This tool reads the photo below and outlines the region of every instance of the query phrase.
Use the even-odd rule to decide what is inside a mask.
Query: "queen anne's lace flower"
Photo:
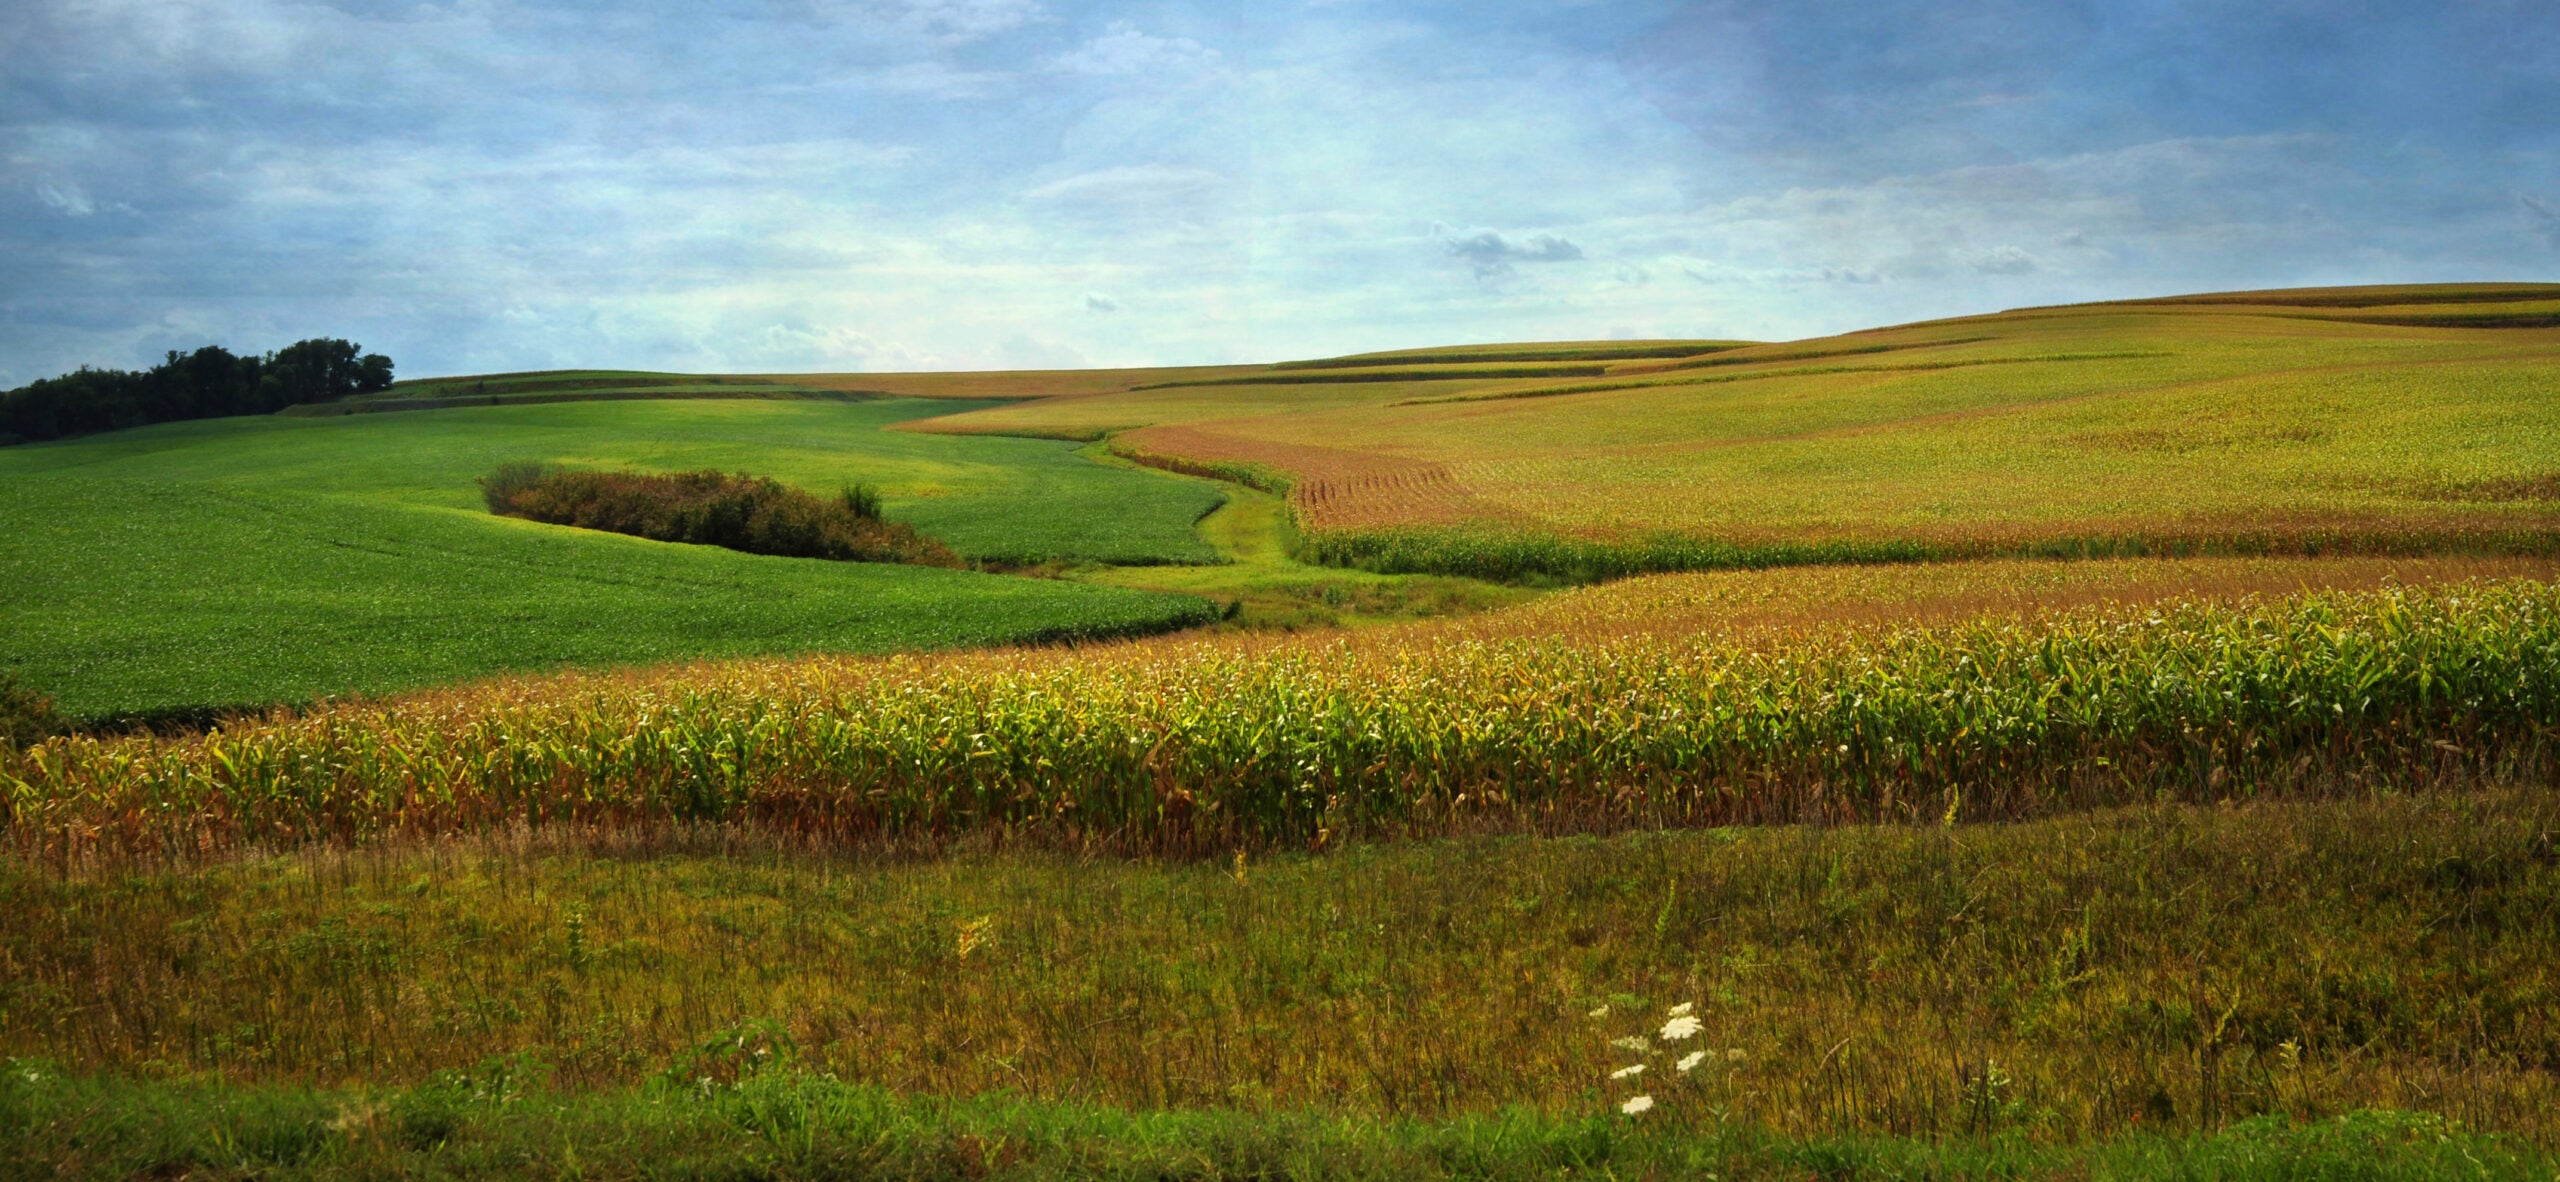
[[[1675,1067],[1679,1072],[1686,1073],[1692,1070],[1707,1058],[1707,1051],[1697,1051],[1686,1055],[1676,1062]]]
[[[1672,1018],[1664,1024],[1659,1033],[1660,1037],[1667,1041],[1685,1040],[1698,1034],[1702,1028],[1702,1023],[1694,1016],[1683,1015]]]
[[[1654,1105],[1653,1098],[1649,1095],[1637,1095],[1624,1102],[1621,1106],[1621,1111],[1628,1115],[1635,1115],[1650,1110]]]
[[[1610,1078],[1614,1080],[1628,1078],[1642,1073],[1645,1069],[1645,1064],[1635,1064],[1612,1072]]]

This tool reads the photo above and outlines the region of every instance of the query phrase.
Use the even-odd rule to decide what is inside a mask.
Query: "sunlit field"
[[[1185,464],[1253,467],[1285,482],[1301,525],[1336,560],[1491,573],[1593,562],[1545,539],[1654,549],[1654,568],[1829,557],[1893,557],[1892,545],[1938,555],[2095,546],[2101,551],[2538,550],[2554,525],[2544,497],[2560,451],[2546,407],[2560,356],[2560,295],[2551,287],[2367,289],[2031,310],[1775,345],[1701,349],[1691,357],[1548,364],[1606,369],[1605,376],[1336,384],[1180,385],[1046,399],[934,420],[931,430],[1005,429],[1083,436],[1111,430],[1121,450]],[[1274,382],[1393,373],[1393,367],[1272,372]],[[1697,543],[1685,556],[1662,535]]]

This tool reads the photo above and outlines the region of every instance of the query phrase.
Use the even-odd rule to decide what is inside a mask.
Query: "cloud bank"
[[[2560,7],[2510,0],[2411,5],[2365,0],[2006,0],[1809,5],[1767,0],[1577,4],[1381,0],[1253,6],[1053,0],[727,0],[648,11],[531,0],[28,0],[0,11],[0,384],[212,342],[262,349],[312,334],[348,336],[399,358],[405,375],[571,366],[767,371],[1224,362],[1464,341],[1622,336],[1788,337],[2024,304],[2285,284],[2553,277],[2560,255]]]

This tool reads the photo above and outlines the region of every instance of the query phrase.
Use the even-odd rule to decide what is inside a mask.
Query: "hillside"
[[[2560,421],[2550,413],[2560,371],[2560,285],[2461,285],[2228,294],[2020,311],[1728,349],[1695,342],[1693,354],[1540,362],[1553,376],[1525,376],[1513,365],[1423,366],[1424,353],[1275,366],[1254,379],[1173,380],[1107,393],[1056,396],[934,419],[914,429],[1114,436],[1118,449],[1185,464],[1261,471],[1285,479],[1299,524],[1315,533],[1427,533],[1465,527],[1619,542],[1661,532],[1742,544],[1906,541],[1954,553],[2082,539],[2286,547],[2311,538],[2372,546],[2501,545],[2504,534],[2546,535],[2559,521],[2547,501],[2560,467]]]
[[[23,526],[0,538],[0,666],[52,694],[73,717],[178,713],[412,688],[518,670],[816,652],[884,652],[1162,629],[1215,618],[1216,607],[1199,598],[962,571],[767,558],[491,517],[474,482],[506,463],[526,461],[667,471],[715,468],[773,476],[829,494],[857,480],[883,488],[890,513],[982,560],[1216,561],[1192,527],[1220,498],[1206,483],[1092,462],[1054,441],[925,437],[884,428],[948,403],[879,399],[863,401],[604,401],[323,417],[245,417],[176,424],[0,451],[0,511]]]

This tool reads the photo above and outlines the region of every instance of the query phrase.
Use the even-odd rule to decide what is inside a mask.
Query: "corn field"
[[[1480,830],[1585,831],[1640,825],[2019,818],[2103,803],[2372,791],[2476,777],[2540,777],[2560,700],[2560,588],[2524,580],[2219,602],[2186,600],[1945,625],[1830,626],[1756,639],[1423,636],[1388,644],[1156,645],[951,658],[774,662],[613,677],[530,679],[244,722],[192,738],[62,738],[0,757],[9,841],[22,851],[68,862],[556,823],[728,822],[831,842],[933,842],[969,837],[1099,850],[1182,854]]]

